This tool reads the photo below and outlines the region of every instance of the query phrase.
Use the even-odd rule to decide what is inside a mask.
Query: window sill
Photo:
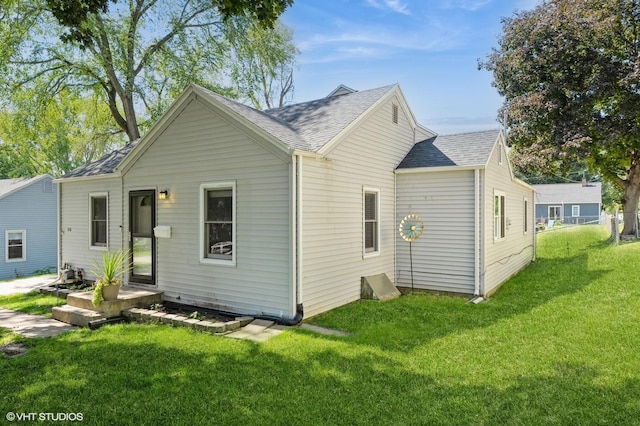
[[[5,263],[13,263],[22,262],[26,262],[27,259],[25,258],[21,258],[19,259],[7,259],[6,258]]]
[[[201,258],[200,260],[200,264],[211,265],[220,266],[231,267],[235,267],[236,265],[235,259],[229,260],[219,259],[205,258]]]
[[[108,251],[109,249],[108,247],[104,246],[90,246],[89,248],[90,250],[99,251]]]
[[[380,251],[376,251],[374,252],[369,252],[363,253],[363,259],[378,257],[380,256]]]

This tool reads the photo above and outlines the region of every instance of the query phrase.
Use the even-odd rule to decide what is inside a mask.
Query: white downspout
[[[297,179],[296,186],[296,203],[297,201],[296,210],[296,235],[296,259],[297,263],[296,268],[297,275],[296,282],[296,292],[297,296],[296,301],[296,305],[302,305],[302,296],[303,266],[302,247],[303,221],[302,223],[303,215],[302,191],[303,173],[303,160],[301,156],[296,156],[297,158],[296,164],[297,168],[296,179]]]
[[[57,269],[58,277],[60,277],[60,271],[62,267],[62,250],[61,252],[62,244],[62,225],[61,202],[61,197],[62,185],[60,182],[55,184],[56,185],[57,219],[57,247],[58,267]]]
[[[479,179],[480,181],[479,173],[479,169],[475,168],[474,171],[474,295],[478,296],[480,292],[480,216],[480,196]]]

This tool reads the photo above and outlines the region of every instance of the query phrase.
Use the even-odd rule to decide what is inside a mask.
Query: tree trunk
[[[638,215],[637,215],[640,198],[640,165],[635,165],[629,170],[628,177],[623,193],[622,201],[624,224],[622,235],[636,235],[637,229]]]

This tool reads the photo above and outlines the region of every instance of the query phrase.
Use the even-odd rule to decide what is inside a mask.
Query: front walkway
[[[50,285],[57,279],[57,275],[53,274],[42,275],[25,278],[17,279],[10,281],[0,282],[0,296],[2,296],[20,293],[27,293],[33,290]]]
[[[33,315],[0,308],[0,327],[8,329],[25,337],[32,338],[40,338],[53,337],[67,331],[75,330],[77,327],[52,319],[37,315]]]

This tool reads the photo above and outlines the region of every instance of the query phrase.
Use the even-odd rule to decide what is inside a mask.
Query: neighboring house
[[[0,235],[2,239],[2,246],[0,250],[0,279],[6,279],[29,275],[40,271],[49,270],[55,273],[57,266],[57,189],[52,177],[48,175],[41,175],[31,178],[5,179],[0,181]]]
[[[551,221],[558,221],[569,224],[598,223],[602,209],[602,182],[589,182],[587,183],[545,184],[533,185],[536,191],[535,210],[536,222],[547,224]]]
[[[533,206],[534,192],[532,187],[514,177],[506,152],[506,147],[502,131],[496,130],[445,136],[436,136],[416,144],[397,168],[397,222],[410,213],[418,213],[424,221],[424,234],[412,244],[415,288],[437,291],[487,296],[496,290],[501,283],[527,265],[535,257],[535,231],[533,225]],[[411,287],[409,244],[397,235],[397,286]]]
[[[397,265],[408,263],[408,259],[397,259],[396,168],[418,141],[428,140],[436,134],[417,123],[398,85],[357,92],[342,85],[326,98],[262,112],[193,85],[180,96],[143,139],[60,178],[60,264],[68,263],[87,270],[105,249],[131,248],[134,269],[128,278],[130,285],[154,287],[164,292],[165,299],[237,313],[292,318],[301,314],[312,316],[360,298],[362,276],[385,274],[395,283]],[[512,230],[501,221],[504,251],[513,248],[510,242]],[[503,184],[494,183],[507,193],[513,180],[507,173]],[[512,222],[522,222],[522,209],[508,213]],[[529,253],[529,239],[510,256]],[[498,257],[494,261],[521,266],[525,261],[511,262]],[[486,223],[475,232],[494,232]],[[429,216],[419,208],[411,212]],[[479,216],[493,224],[493,217]],[[473,181],[465,191],[474,191]],[[399,174],[398,181],[411,176]]]

